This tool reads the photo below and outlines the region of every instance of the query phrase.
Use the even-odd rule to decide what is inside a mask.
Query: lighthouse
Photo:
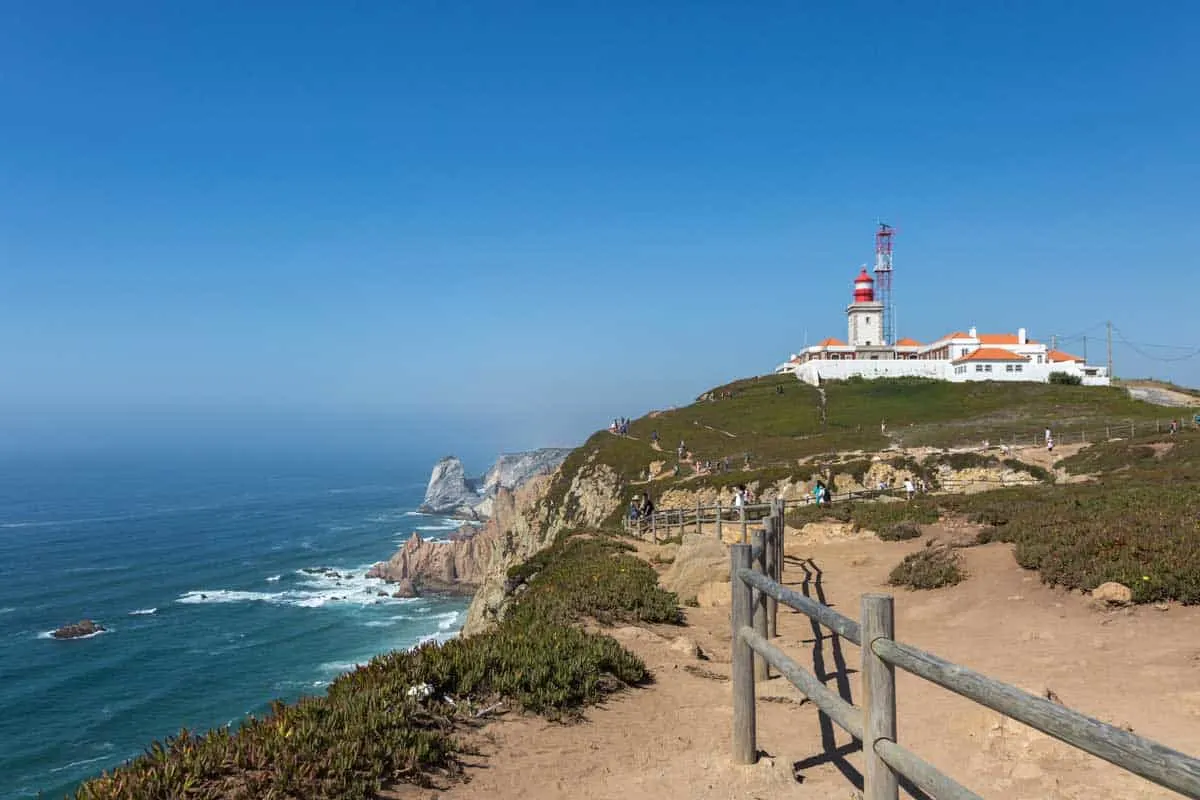
[[[882,330],[884,304],[875,300],[874,282],[864,266],[854,281],[853,302],[847,307],[848,325],[848,343],[854,347],[880,347],[884,345]]]

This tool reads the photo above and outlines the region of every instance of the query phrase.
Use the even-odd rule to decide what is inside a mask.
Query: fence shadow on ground
[[[812,644],[813,674],[823,683],[836,682],[836,691],[840,697],[850,703],[854,701],[848,677],[859,672],[848,665],[843,648],[842,637],[831,631],[827,631],[816,619],[808,619],[814,637],[804,641]],[[830,717],[818,709],[822,751],[815,755],[792,763],[793,778],[800,784],[804,781],[803,771],[827,763],[832,764],[859,792],[864,790],[863,774],[846,759],[848,755],[862,751],[862,743],[852,738],[849,743],[838,745],[836,729]],[[792,585],[799,585],[802,595],[830,608],[834,607],[827,599],[823,583],[823,572],[814,560],[785,556],[785,560],[791,565],[799,568],[803,577]],[[899,776],[900,787],[914,800],[934,800],[904,777]],[[832,672],[826,668],[825,643],[828,643],[833,665]],[[793,610],[794,615],[804,616],[798,611]]]

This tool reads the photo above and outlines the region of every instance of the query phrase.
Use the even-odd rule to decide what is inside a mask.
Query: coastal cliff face
[[[479,498],[475,483],[467,479],[462,462],[456,456],[447,456],[438,461],[434,466],[423,503],[418,507],[421,512],[433,514],[456,514],[469,509]]]
[[[446,456],[435,465],[420,510],[426,513],[450,515],[468,519],[483,519],[492,516],[495,498],[501,490],[516,490],[534,476],[551,472],[560,465],[571,451],[563,448],[544,448],[536,450],[501,455],[482,478],[468,478],[458,457]]]
[[[482,581],[496,540],[492,537],[467,534],[455,534],[449,542],[428,542],[415,532],[404,546],[387,561],[375,565],[368,573],[368,577],[377,577],[399,585],[400,595],[413,595],[428,591],[455,594],[470,594]]]

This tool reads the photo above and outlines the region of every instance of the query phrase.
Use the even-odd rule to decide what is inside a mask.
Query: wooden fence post
[[[894,668],[875,655],[872,645],[876,639],[894,639],[894,614],[893,597],[883,594],[864,594],[861,601],[862,659],[862,683],[864,691],[864,800],[898,800],[899,794],[898,777],[876,753],[875,742],[881,739],[896,741],[896,705]]]
[[[749,568],[751,564],[751,547],[746,544],[734,544],[731,548],[731,618],[732,622],[731,677],[733,704],[733,761],[739,764],[754,764],[757,758],[756,735],[755,684],[753,664],[754,655],[749,645],[741,638],[740,631],[752,623],[753,590],[738,577],[739,570]]]
[[[696,531],[697,535],[702,535],[702,510],[701,501],[697,498],[696,505]]]
[[[741,543],[748,543],[748,529],[746,508],[744,504],[738,507],[741,526]]]
[[[773,515],[765,519],[766,530],[764,551],[765,557],[765,573],[772,581],[778,581],[777,574],[778,567],[777,560],[778,556],[777,543],[778,517]],[[776,599],[768,596],[766,600],[766,632],[767,638],[776,638],[777,634],[776,624],[778,603]]]
[[[756,633],[765,639],[767,635],[767,594],[754,590],[753,628]],[[759,554],[754,560],[753,570],[766,577],[770,578],[766,568],[766,560],[768,547],[766,530],[760,528],[753,533],[754,547],[759,549]],[[760,654],[756,653],[754,659],[754,676],[756,680],[767,680],[769,676],[769,666],[765,658]]]
[[[652,537],[652,542],[657,544],[657,536],[656,525],[657,517],[659,512],[655,511],[651,512],[650,525]]]
[[[722,509],[721,503],[718,499],[716,506],[716,537],[718,541],[723,541],[722,524],[723,524]]]

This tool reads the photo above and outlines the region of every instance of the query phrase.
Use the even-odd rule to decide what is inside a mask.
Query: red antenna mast
[[[894,308],[892,304],[893,269],[892,262],[894,227],[880,221],[875,236],[875,253],[876,257],[874,269],[877,299],[883,306],[883,344],[894,345]]]

